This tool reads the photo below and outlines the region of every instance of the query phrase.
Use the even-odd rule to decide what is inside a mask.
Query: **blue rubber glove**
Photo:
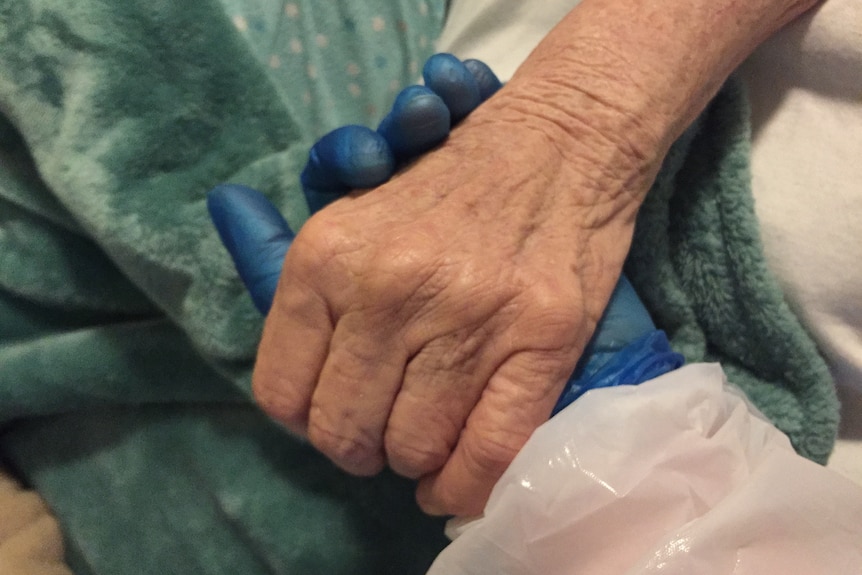
[[[395,171],[395,160],[391,147],[383,136],[366,127],[355,125],[349,125],[337,129],[325,135],[311,147],[308,161],[300,176],[302,188],[311,213],[315,213],[333,201],[345,195],[354,189],[373,188],[387,181]]]
[[[373,188],[387,181],[401,165],[429,151],[444,141],[453,127],[483,102],[499,90],[502,84],[487,65],[477,60],[461,61],[449,54],[436,54],[428,59],[422,72],[426,86],[410,86],[401,91],[394,101],[393,108],[381,122],[376,132],[366,127],[353,125],[339,128],[321,138],[311,149],[308,162],[299,178],[311,213],[317,212],[328,204],[355,189]]]
[[[477,60],[461,61],[451,54],[435,54],[428,59],[423,69],[424,86],[411,86],[402,91],[396,99],[392,110],[383,120],[377,130],[387,141],[397,161],[402,162],[411,160],[428,151],[445,139],[450,129],[473,111],[483,102],[495,94],[503,85],[487,65]]]
[[[436,54],[428,59],[423,69],[424,84],[441,98],[450,112],[453,125],[461,121],[485,100],[495,93],[502,85],[487,65],[477,60],[469,60],[462,62],[452,54]]]
[[[237,269],[239,275],[257,308],[263,315],[267,315],[272,304],[285,256],[295,235],[282,215],[263,194],[249,187],[231,184],[223,184],[210,191],[207,197],[207,206],[214,224]]]
[[[397,96],[392,109],[376,131],[357,125],[344,126],[324,135],[310,150],[309,159],[299,178],[311,213],[317,212],[328,204],[355,189],[373,188],[389,180],[399,165],[431,150],[448,136],[453,123],[450,106],[463,117],[496,92],[502,85],[487,65],[477,60],[460,61],[449,54],[438,54],[429,59],[423,72],[425,81],[445,95],[445,100],[431,88],[416,86],[407,87]],[[294,235],[282,217],[263,195],[249,188],[236,185],[222,185],[209,192],[208,207],[214,223],[238,270],[256,306],[264,315],[268,313],[276,288],[283,258]]]
[[[584,393],[592,389],[622,385],[635,385],[650,380],[684,365],[684,357],[671,349],[670,344],[664,332],[656,328],[645,307],[624,274],[617,283],[608,305],[572,376],[566,385],[552,413],[554,415],[573,402]]]

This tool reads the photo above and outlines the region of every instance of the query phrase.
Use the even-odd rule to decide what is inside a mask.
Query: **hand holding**
[[[310,221],[328,224],[310,234],[308,261],[301,259],[282,277],[283,308],[268,323],[255,378],[256,392],[265,409],[299,433],[305,434],[338,464],[355,473],[375,473],[387,459],[396,472],[422,479],[418,496],[428,511],[474,512],[529,433],[547,417],[605,302],[585,308],[584,290],[571,263],[578,258],[578,238],[595,238],[590,224],[563,232],[576,220],[555,219],[554,210],[542,210],[541,195],[554,181],[524,181],[526,202],[519,202],[520,189],[494,194],[509,184],[497,168],[511,169],[498,154],[473,154],[467,166],[456,152],[504,142],[497,124],[479,123],[441,163],[418,164],[389,185],[408,179],[409,185],[342,200]],[[441,186],[456,171],[454,180],[470,183],[466,204]],[[289,363],[277,360],[272,346],[292,341],[297,352]],[[537,220],[515,234],[504,222]],[[616,252],[620,265],[626,246]]]

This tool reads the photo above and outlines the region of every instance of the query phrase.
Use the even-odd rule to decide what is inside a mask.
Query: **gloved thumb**
[[[261,193],[245,186],[226,184],[215,188],[208,194],[207,205],[214,224],[256,306],[264,316],[268,313],[274,297],[285,255],[295,235],[276,207]]]

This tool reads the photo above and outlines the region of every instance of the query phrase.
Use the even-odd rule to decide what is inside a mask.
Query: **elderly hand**
[[[278,295],[267,325],[255,375],[255,392],[263,407],[352,473],[369,474],[378,471],[387,460],[392,468],[406,476],[421,477],[419,501],[430,512],[473,513],[481,509],[491,486],[535,427],[547,418],[610,293],[625,254],[634,211],[623,180],[604,199],[594,180],[614,183],[615,178],[596,177],[583,157],[566,159],[555,146],[554,124],[525,115],[523,123],[508,124],[523,99],[505,100],[500,96],[474,115],[449,143],[388,185],[367,194],[337,201],[310,221],[287,256]],[[526,147],[503,147],[518,138]]]

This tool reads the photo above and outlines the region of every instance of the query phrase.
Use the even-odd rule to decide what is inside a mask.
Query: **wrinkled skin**
[[[596,324],[619,275],[630,239],[638,202],[651,178],[641,159],[602,139],[580,149],[577,136],[554,120],[554,110],[522,90],[507,88],[470,115],[445,144],[384,185],[334,202],[307,222],[289,250],[259,351],[253,390],[263,410],[315,445],[344,470],[365,476],[379,472],[387,463],[395,472],[420,480],[416,498],[429,513],[479,513],[493,484],[535,428],[545,421]],[[618,172],[608,173],[607,165],[619,165]]]
[[[538,424],[546,419],[611,293],[630,242],[635,215],[669,147],[703,109],[727,77],[763,39],[815,4],[815,0],[684,0],[676,3],[622,0],[583,0],[541,41],[508,84],[453,131],[449,140],[382,187],[335,201],[308,221],[288,253],[261,344],[252,386],[267,412],[307,438],[345,470],[371,474],[387,463],[400,474],[420,478],[417,498],[428,513],[479,513],[496,479]]]

